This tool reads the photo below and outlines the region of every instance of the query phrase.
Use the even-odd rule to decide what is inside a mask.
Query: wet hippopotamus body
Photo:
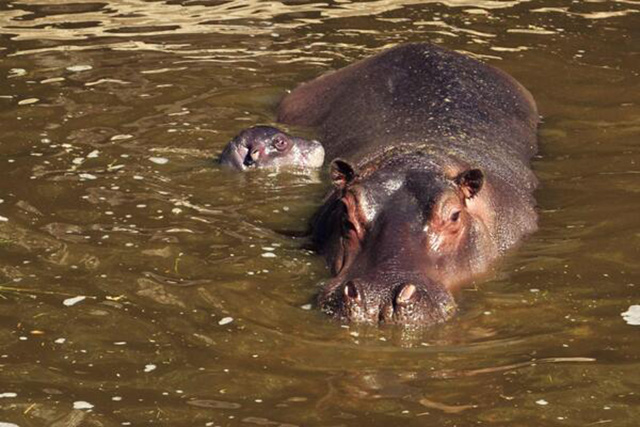
[[[506,73],[461,54],[428,44],[409,44],[399,46],[301,85],[283,99],[279,107],[278,120],[284,124],[310,127],[316,130],[330,164],[332,188],[313,220],[313,238],[319,250],[325,257],[334,277],[325,285],[318,297],[318,304],[323,311],[344,322],[388,323],[407,325],[429,325],[445,321],[456,312],[453,294],[458,287],[488,272],[497,259],[536,227],[535,203],[532,194],[538,183],[529,166],[530,159],[536,152],[536,130],[539,119],[535,103],[527,90]]]

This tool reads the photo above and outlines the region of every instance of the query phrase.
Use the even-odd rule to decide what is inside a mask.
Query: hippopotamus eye
[[[350,218],[345,217],[342,221],[341,227],[343,236],[348,236],[348,235],[351,231],[355,230],[355,226],[354,225],[349,219]]]
[[[272,139],[272,144],[275,149],[276,147],[276,150],[281,151],[285,150],[288,146],[289,145],[289,141],[284,137],[280,135],[276,136]]]
[[[456,222],[458,221],[460,217],[461,211],[457,210],[458,211],[455,211],[451,214],[450,219],[451,222]]]

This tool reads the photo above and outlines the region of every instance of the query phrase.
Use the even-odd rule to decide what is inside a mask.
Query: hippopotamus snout
[[[255,166],[258,162],[260,155],[260,149],[252,145],[254,144],[248,144],[244,139],[238,141],[235,139],[228,145],[233,148],[224,154],[224,163],[238,169],[243,169]]]
[[[443,322],[450,318],[456,312],[456,305],[452,295],[446,288],[428,280],[401,279],[388,283],[388,282],[356,278],[328,287],[332,291],[323,293],[319,298],[319,304],[322,310],[343,322],[354,323],[416,325],[426,326]]]
[[[244,156],[243,165],[247,167],[253,166],[254,165],[258,163],[262,150],[258,147],[253,147],[252,145],[246,148],[246,155]]]
[[[325,152],[322,146],[317,140],[308,140],[290,135],[276,128],[268,126],[256,126],[243,131],[228,143],[220,157],[219,161],[222,165],[229,166],[235,169],[242,170],[254,168],[275,168],[284,167],[317,168],[323,165]]]

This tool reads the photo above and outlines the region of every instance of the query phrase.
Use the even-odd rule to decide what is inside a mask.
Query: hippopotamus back
[[[398,151],[434,150],[455,150],[460,157],[474,163],[480,163],[507,178],[517,179],[531,189],[535,187],[536,180],[527,167],[528,161],[536,151],[535,129],[538,122],[537,108],[531,94],[514,79],[502,71],[466,56],[428,44],[405,44],[392,49],[301,85],[282,100],[278,112],[278,120],[283,123],[317,128],[328,160],[340,157],[360,166],[392,147]]]

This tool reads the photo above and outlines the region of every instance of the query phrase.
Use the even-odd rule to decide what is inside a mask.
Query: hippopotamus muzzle
[[[317,140],[310,140],[290,135],[276,128],[268,126],[256,126],[243,131],[228,143],[220,157],[219,162],[223,165],[239,170],[244,170],[256,168],[279,168],[283,167],[304,168],[318,168],[322,166],[325,154],[322,146]]]
[[[386,281],[372,281],[358,278],[347,280],[343,282],[339,280],[327,286],[318,301],[320,308],[326,313],[344,323],[384,324],[396,324],[406,326],[418,325],[423,326],[433,325],[444,322],[454,315],[457,307],[452,294],[445,287],[427,280],[412,280],[408,279],[395,281],[390,284]]]

